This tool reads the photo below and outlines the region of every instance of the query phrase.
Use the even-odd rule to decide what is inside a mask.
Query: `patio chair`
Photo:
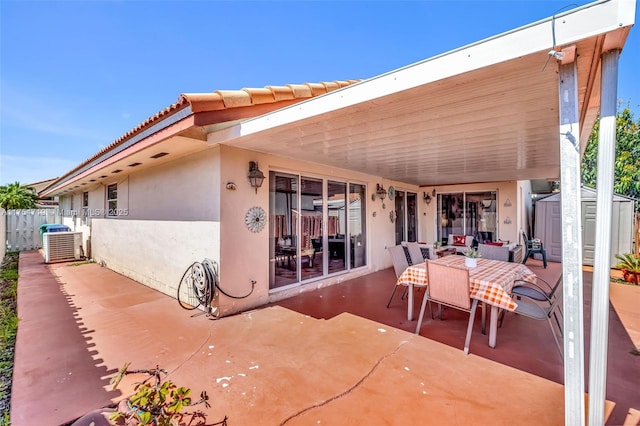
[[[394,269],[397,278],[401,277],[400,276],[409,266],[407,258],[405,255],[403,246],[398,245],[387,248],[391,256]],[[393,290],[387,304],[388,309],[397,289],[398,285],[394,283]]]
[[[544,268],[547,268],[546,250],[544,248],[542,242],[538,239],[529,240],[526,233],[522,229],[521,231],[525,252],[524,258],[522,263],[525,264],[528,259],[528,257],[534,254],[542,254]]]
[[[484,244],[478,244],[478,250],[482,258],[486,259],[497,260],[507,262],[509,261],[509,248],[505,246],[499,246]]]
[[[423,256],[421,248],[417,242],[407,242],[406,247],[408,251],[410,257],[411,265],[416,265],[424,262],[425,260],[424,256]]]
[[[443,265],[427,260],[428,286],[424,296],[416,330],[416,334],[419,334],[422,322],[426,305],[431,301],[470,313],[464,348],[464,353],[468,355],[470,341],[476,310],[478,303],[478,299],[471,299],[470,291],[469,270],[466,268],[461,268]],[[442,311],[440,307],[439,312],[440,319],[442,315]]]
[[[553,316],[558,327],[559,333],[562,338],[563,332],[562,325],[556,314],[559,309],[559,301],[562,299],[556,295],[552,298],[542,291],[529,287],[536,291],[526,290],[517,295],[518,299],[516,309],[514,313],[530,318],[538,320],[546,320],[550,327],[559,353],[561,358],[563,358],[562,349],[551,318]],[[527,287],[535,283],[526,282]],[[532,297],[524,294],[529,293]],[[557,283],[556,288],[559,287]]]
[[[562,276],[560,276],[556,283],[553,286],[543,279],[539,277],[536,277],[536,282],[533,282],[525,280],[517,280],[514,282],[514,286],[511,292],[512,296],[519,300],[521,296],[523,296],[531,300],[544,303],[550,301],[555,302],[559,295],[559,291],[562,281]],[[499,325],[501,328],[503,321],[505,311],[502,311],[500,316]],[[561,324],[557,314],[554,312],[554,317],[559,328],[561,328]],[[562,310],[559,304],[556,309],[560,316],[562,316]]]

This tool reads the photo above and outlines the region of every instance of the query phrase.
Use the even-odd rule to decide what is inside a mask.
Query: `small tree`
[[[0,187],[0,207],[6,210],[13,209],[28,209],[36,207],[36,202],[38,198],[35,190],[31,187],[23,186],[18,181]]]
[[[624,110],[618,112],[616,116],[616,144],[614,174],[614,192],[636,199],[640,199],[640,154],[640,119],[636,122],[628,105]],[[600,120],[598,119],[595,124],[582,160],[582,180],[585,185],[595,188],[597,179],[597,164],[599,129]],[[640,203],[636,203],[636,208],[640,209]]]

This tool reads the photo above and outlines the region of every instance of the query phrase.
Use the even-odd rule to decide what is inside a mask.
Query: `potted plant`
[[[475,248],[471,247],[464,252],[465,260],[465,265],[472,268],[477,266],[477,259],[481,257],[480,253]]]
[[[433,244],[435,250],[437,250],[441,248],[442,244],[443,243],[439,240],[436,240]]]
[[[623,254],[616,254],[615,256],[620,262],[613,267],[622,271],[624,280],[627,282],[632,283],[637,285],[640,284],[640,256],[630,253]]]

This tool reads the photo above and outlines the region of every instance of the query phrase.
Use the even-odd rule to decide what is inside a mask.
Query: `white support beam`
[[[616,135],[617,84],[619,49],[602,54],[602,80],[597,170],[596,226],[595,245],[598,249],[595,253],[592,291],[589,378],[589,409],[588,424],[595,426],[604,424],[608,343],[609,308],[611,236],[612,208]]]
[[[565,425],[585,425],[584,376],[583,288],[582,272],[581,211],[580,187],[581,183],[578,98],[577,79],[577,67],[575,62],[570,64],[559,64],[560,150],[561,179],[562,251],[564,334],[564,372],[565,394]]]

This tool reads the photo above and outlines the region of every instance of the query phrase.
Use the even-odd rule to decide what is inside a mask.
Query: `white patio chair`
[[[411,265],[416,265],[422,263],[424,263],[425,259],[422,253],[422,250],[417,242],[407,242],[406,245],[411,261]]]
[[[391,256],[394,269],[397,279],[407,269],[409,265],[406,257],[404,252],[404,248],[400,245],[396,245],[388,248],[388,250]],[[398,285],[394,282],[393,290],[387,304],[388,309],[397,289]]]
[[[416,334],[419,334],[422,323],[426,304],[432,301],[457,309],[465,311],[470,313],[464,349],[464,353],[468,355],[471,335],[476,311],[478,303],[478,299],[471,299],[470,292],[469,270],[466,268],[461,268],[443,265],[427,260],[428,286],[424,296],[416,330]],[[441,318],[441,309],[438,310]]]

